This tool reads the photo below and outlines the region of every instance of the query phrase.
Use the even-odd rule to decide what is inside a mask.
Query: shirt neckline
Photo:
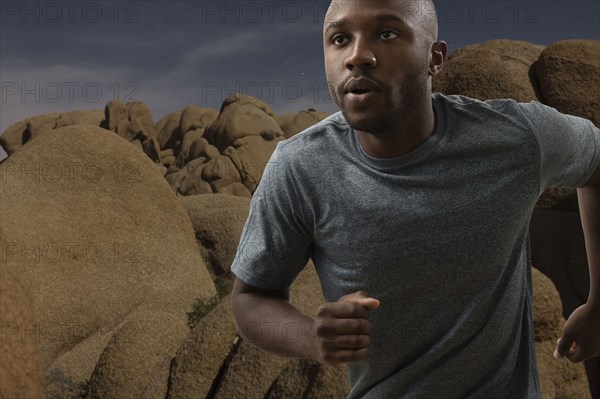
[[[351,139],[354,149],[365,163],[374,168],[380,170],[385,170],[402,168],[414,163],[421,159],[431,152],[437,147],[444,135],[446,130],[445,115],[444,109],[441,103],[442,99],[438,93],[432,93],[432,102],[437,121],[437,125],[436,132],[416,148],[406,154],[392,158],[378,158],[367,155],[359,141],[355,130],[349,125]]]

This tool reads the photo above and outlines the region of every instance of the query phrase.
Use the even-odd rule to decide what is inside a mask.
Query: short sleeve
[[[592,122],[584,118],[563,114],[553,108],[535,101],[533,102],[519,104],[521,110],[527,119],[540,146],[540,192],[549,187],[580,187],[591,177],[600,161],[600,136],[597,132]]]
[[[288,287],[307,263],[312,251],[312,242],[303,222],[301,205],[296,196],[294,182],[281,152],[281,142],[276,148],[265,168],[262,178],[251,200],[249,215],[245,224],[231,269],[236,276],[247,284],[266,289],[280,289]]]

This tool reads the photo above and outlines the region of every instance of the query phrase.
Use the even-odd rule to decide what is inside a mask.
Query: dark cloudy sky
[[[204,1],[25,1],[3,1],[1,5],[0,52],[0,77],[2,88],[0,131],[26,117],[43,113],[81,109],[101,108],[114,97],[148,102],[156,121],[168,112],[179,110],[191,103],[217,109],[228,94],[238,91],[258,97],[270,104],[277,113],[313,108],[335,112],[335,107],[328,99],[323,65],[321,29],[328,0]],[[448,43],[451,51],[468,44],[503,38],[523,40],[545,45],[564,39],[600,39],[600,1],[548,0],[544,1],[437,1],[441,38]]]

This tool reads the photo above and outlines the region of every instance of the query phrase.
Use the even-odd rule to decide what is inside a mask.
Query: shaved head
[[[398,131],[424,129],[426,134],[432,129],[433,112],[431,102],[431,78],[440,71],[447,51],[446,43],[438,41],[438,22],[433,0],[332,0],[325,18],[323,32],[326,73],[332,98],[343,112],[346,119],[356,130],[372,134],[393,136]]]
[[[387,3],[393,6],[406,22],[416,31],[420,33],[419,36],[423,39],[425,44],[429,46],[438,40],[438,21],[435,6],[432,0],[369,0],[370,3],[380,4]],[[358,2],[362,0],[332,0],[326,15],[324,27],[326,28],[328,24],[335,22],[339,19],[338,12],[342,3],[352,2],[353,1]]]

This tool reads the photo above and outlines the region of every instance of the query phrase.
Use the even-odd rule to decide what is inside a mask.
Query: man
[[[577,362],[600,354],[600,132],[586,119],[563,115],[538,103],[521,104],[510,100],[477,101],[466,97],[431,94],[431,78],[441,70],[447,52],[446,43],[437,40],[437,23],[431,2],[397,0],[333,0],[324,25],[325,64],[332,96],[342,112],[277,145],[254,197],[232,269],[237,276],[232,293],[232,304],[240,335],[262,349],[283,356],[311,358],[327,364],[349,364],[352,398],[538,398],[540,394],[534,351],[528,223],[538,197],[548,185],[583,187],[578,191],[591,276],[590,300],[569,317],[555,355]],[[314,261],[326,300],[313,319],[299,312],[289,301],[289,287],[310,257]],[[303,331],[299,339],[287,339],[290,324]]]

